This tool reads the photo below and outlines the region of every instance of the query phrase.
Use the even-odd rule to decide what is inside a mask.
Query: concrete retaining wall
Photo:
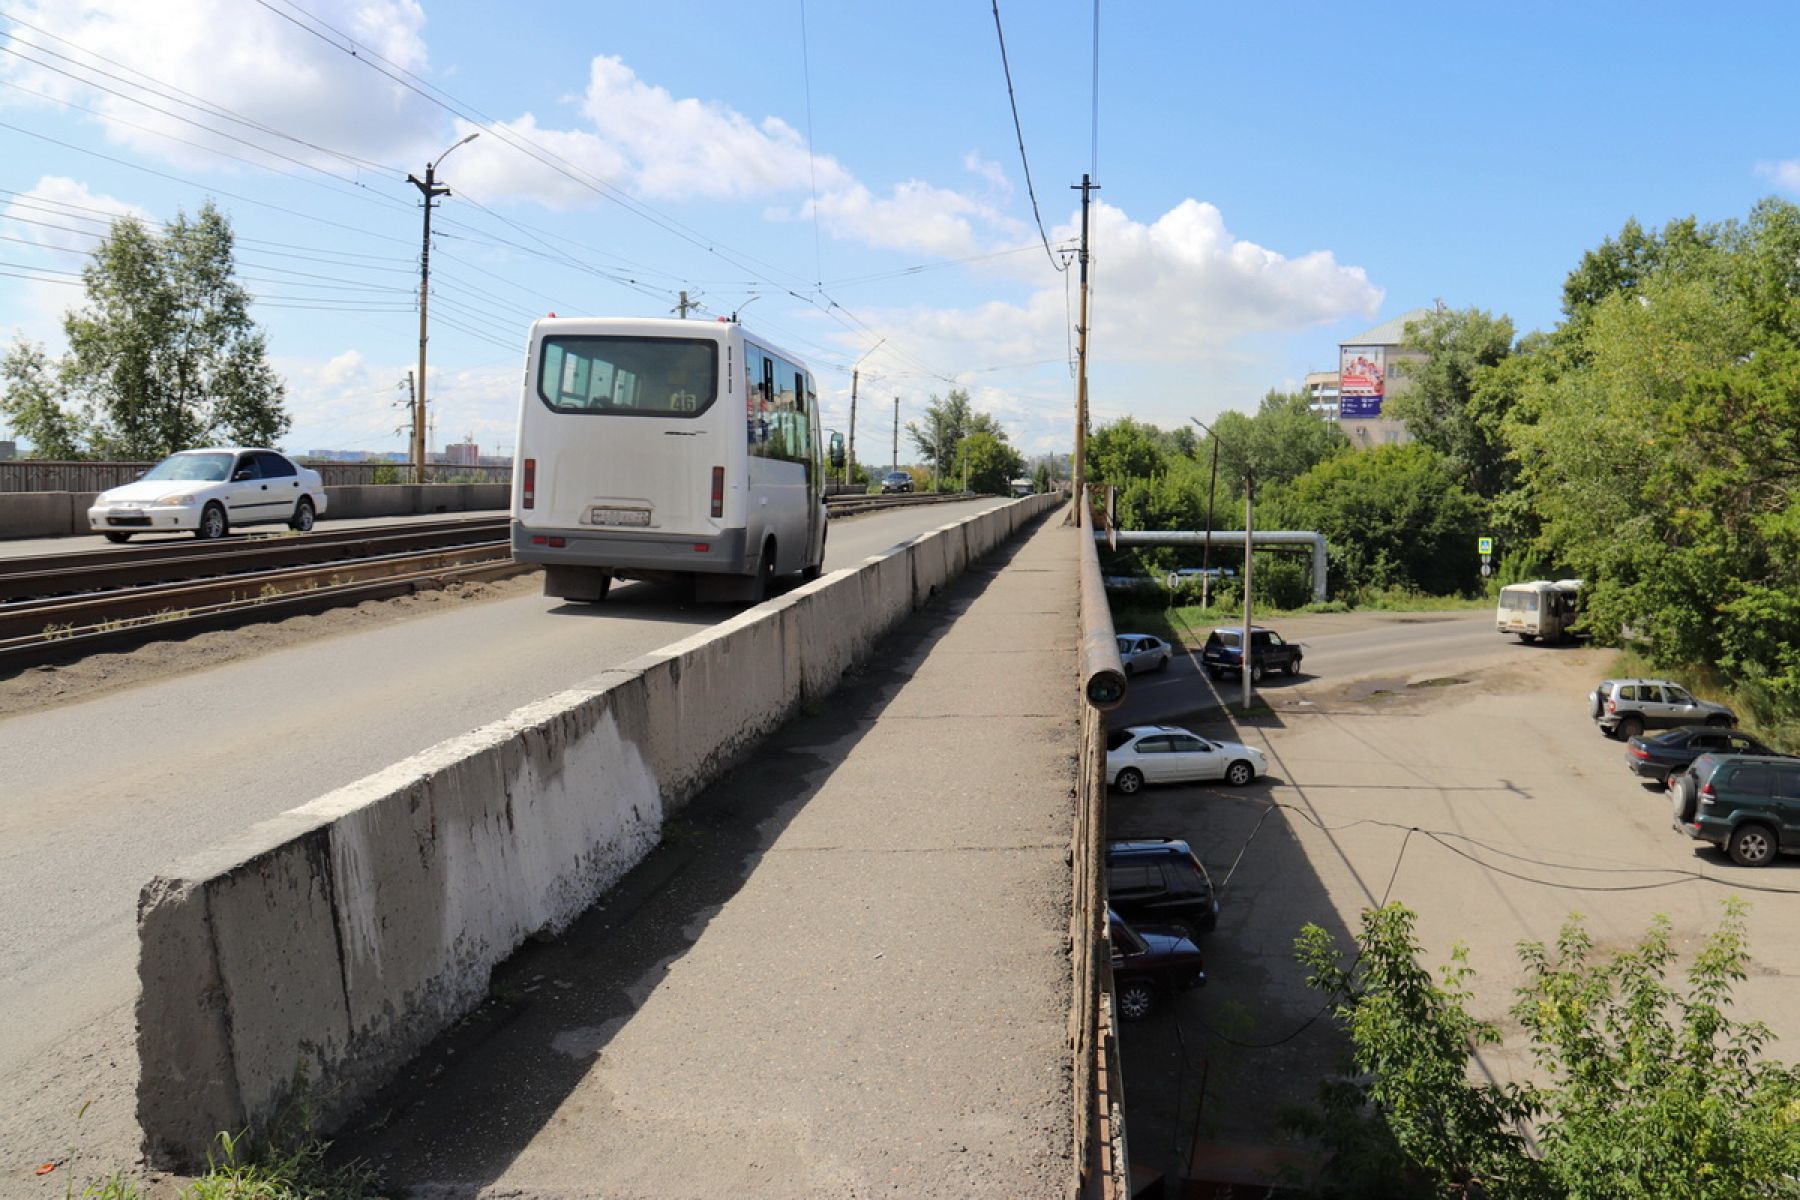
[[[327,519],[370,517],[507,509],[510,503],[510,485],[503,483],[480,484],[372,485],[327,487]],[[23,492],[0,494],[0,539],[54,537],[90,534],[86,513],[94,501],[94,492]]]
[[[490,972],[533,933],[560,931],[655,846],[664,820],[809,699],[823,696],[904,617],[963,569],[1063,498],[1030,497],[954,523],[792,592],[412,758],[256,827],[151,881],[140,894],[139,1116],[151,1162],[176,1169],[197,1164],[215,1133],[266,1120],[302,1076],[322,1106],[326,1126],[343,1118],[444,1029],[486,997]]]

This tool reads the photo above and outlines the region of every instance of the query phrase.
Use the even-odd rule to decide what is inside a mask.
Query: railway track
[[[181,541],[0,560],[0,675],[170,637],[180,637],[441,587],[450,582],[503,578],[536,568],[512,562],[508,517],[500,516],[225,539],[213,542]],[[962,494],[917,496],[855,496],[830,498],[830,512],[840,516],[969,498]]]

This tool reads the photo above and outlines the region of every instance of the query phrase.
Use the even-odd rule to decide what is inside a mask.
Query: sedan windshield
[[[145,480],[161,480],[215,482],[226,480],[234,457],[228,453],[207,454],[178,454],[164,460],[142,476]]]

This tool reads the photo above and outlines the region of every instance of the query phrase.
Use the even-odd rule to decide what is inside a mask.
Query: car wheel
[[[104,537],[110,542],[116,544],[123,544],[129,541],[132,535],[130,533],[116,532],[105,532]]]
[[[196,531],[196,537],[201,540],[214,540],[224,537],[228,530],[228,524],[223,507],[215,502],[206,505]]]
[[[1161,660],[1157,669],[1159,672],[1167,669],[1171,660],[1171,655],[1164,655]]]
[[[1284,672],[1290,677],[1296,677],[1300,673],[1301,661],[1300,657],[1296,657],[1287,664]]]
[[[1683,823],[1692,822],[1696,808],[1697,788],[1691,773],[1682,772],[1669,775],[1666,785],[1673,815],[1676,821]]]
[[[1518,633],[1518,640],[1523,644],[1533,644],[1538,640],[1537,635],[1526,633]]]
[[[1707,724],[1712,727],[1728,727],[1732,725],[1732,718],[1724,714],[1716,714],[1708,719]]]
[[[1617,727],[1617,735],[1620,740],[1628,741],[1632,738],[1640,736],[1644,730],[1644,723],[1641,717],[1629,715],[1619,721]]]
[[[1155,1010],[1157,997],[1155,987],[1145,980],[1131,980],[1117,986],[1116,996],[1118,1014],[1122,1020],[1131,1021],[1142,1020]]]
[[[817,563],[808,565],[802,572],[802,577],[805,582],[813,582],[822,576],[824,568],[825,544],[826,540],[823,536],[821,540],[820,558]]]
[[[291,529],[300,532],[310,532],[315,526],[315,512],[313,503],[309,497],[302,497],[297,504],[293,515],[289,523]]]
[[[1224,674],[1223,670],[1215,666],[1209,666],[1205,669],[1210,678],[1216,681],[1221,680]]]
[[[1260,684],[1264,677],[1265,671],[1263,664],[1259,662],[1253,662],[1250,668],[1250,677],[1253,684]]]
[[[776,571],[776,547],[774,541],[766,542],[759,564],[752,591],[752,603],[759,603],[768,598],[771,593]]]
[[[1122,669],[1125,676],[1130,677],[1134,674],[1134,670],[1133,666],[1128,660],[1122,663]]]
[[[1231,763],[1228,767],[1225,774],[1225,781],[1232,786],[1241,787],[1247,785],[1253,780],[1255,772],[1251,764],[1244,760],[1238,760]]]
[[[1115,787],[1122,793],[1128,795],[1134,794],[1141,790],[1144,784],[1144,778],[1141,772],[1134,768],[1125,768],[1119,772],[1115,780]]]
[[[1748,823],[1739,826],[1732,834],[1726,847],[1733,862],[1746,867],[1760,867],[1768,865],[1775,857],[1777,846],[1775,834],[1767,827],[1757,823]]]

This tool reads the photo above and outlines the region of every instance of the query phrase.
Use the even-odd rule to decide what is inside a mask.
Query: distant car
[[[1221,780],[1234,786],[1245,786],[1267,771],[1267,760],[1259,750],[1237,743],[1212,741],[1175,726],[1138,726],[1111,732],[1107,738],[1106,778],[1113,787],[1127,795],[1138,793],[1145,784]]]
[[[1291,676],[1299,673],[1305,648],[1302,644],[1285,642],[1276,631],[1262,627],[1252,627],[1251,648],[1249,666],[1251,681],[1259,683],[1267,672],[1280,670]],[[1212,629],[1202,650],[1201,660],[1208,672],[1216,679],[1228,675],[1241,674],[1244,668],[1243,634],[1241,625]]]
[[[1164,670],[1172,658],[1172,646],[1155,636],[1139,634],[1118,634],[1117,644],[1124,671],[1127,675]]]
[[[136,533],[191,531],[200,539],[221,538],[234,526],[284,523],[298,531],[312,530],[316,518],[325,513],[328,501],[320,474],[268,449],[232,447],[183,451],[166,458],[133,482],[101,493],[87,513],[91,529],[120,544]]]
[[[1729,754],[1776,755],[1775,751],[1741,731],[1710,726],[1685,726],[1661,733],[1630,737],[1625,756],[1626,765],[1634,774],[1666,784],[1672,773],[1685,772],[1690,764],[1703,753]]]
[[[1108,842],[1106,854],[1106,882],[1109,907],[1128,920],[1180,924],[1195,938],[1216,928],[1219,906],[1209,874],[1185,840],[1161,838],[1142,838]]]
[[[1788,758],[1704,754],[1695,760],[1688,774],[1697,786],[1695,807],[1684,814],[1679,805],[1682,792],[1672,787],[1669,791],[1677,806],[1673,815],[1673,827],[1690,838],[1718,845],[1741,867],[1767,867],[1781,852],[1800,853],[1800,761]]]
[[[1163,1000],[1206,983],[1203,956],[1194,942],[1179,928],[1171,926],[1131,926],[1115,912],[1109,911],[1108,920],[1114,994],[1119,1018],[1132,1022],[1149,1016]]]
[[[1701,724],[1717,727],[1729,727],[1736,724],[1735,714],[1726,706],[1696,699],[1684,687],[1667,680],[1639,679],[1602,680],[1589,695],[1590,715],[1605,735],[1629,739],[1637,736],[1648,728],[1669,728]]]
[[[880,484],[880,490],[881,494],[898,493],[909,493],[914,491],[914,482],[910,474],[897,471],[884,475]]]

